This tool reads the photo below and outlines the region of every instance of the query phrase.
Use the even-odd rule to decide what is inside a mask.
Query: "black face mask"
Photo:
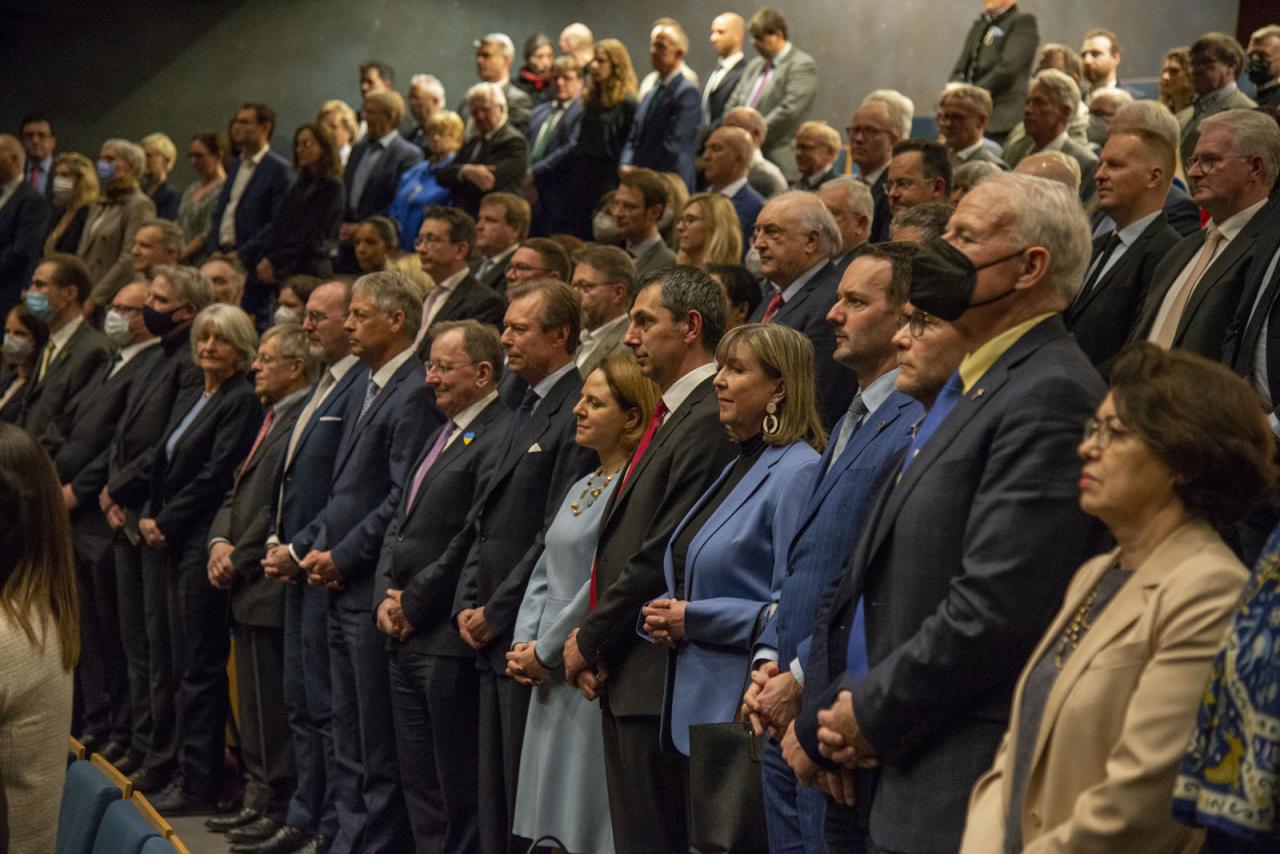
[[[178,325],[173,317],[174,311],[160,312],[149,306],[143,305],[143,321],[145,326],[150,333],[158,337],[163,337],[173,330]]]
[[[925,245],[912,261],[910,301],[915,308],[948,322],[957,321],[968,309],[984,306],[1005,298],[1013,293],[1012,288],[1001,295],[976,303],[972,302],[979,271],[1003,262],[1022,254],[1025,250],[1020,250],[977,267],[963,252],[941,238],[936,238]]]
[[[1246,68],[1246,74],[1249,80],[1256,86],[1261,86],[1271,79],[1271,75],[1268,62],[1262,58],[1256,57],[1251,57],[1248,62]]]

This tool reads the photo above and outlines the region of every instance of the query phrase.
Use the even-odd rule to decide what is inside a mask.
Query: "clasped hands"
[[[685,639],[685,617],[688,601],[671,598],[653,599],[642,607],[641,613],[644,619],[643,628],[650,638],[651,642],[664,644],[673,648]]]
[[[739,718],[749,722],[756,736],[766,734],[772,739],[780,742],[788,727],[799,711],[803,689],[789,670],[781,670],[777,662],[765,661],[751,673],[751,682],[744,695]]]
[[[496,634],[492,624],[487,621],[483,606],[464,610],[459,613],[457,619],[457,625],[462,638],[472,649],[479,650],[492,641]]]
[[[511,650],[506,653],[507,667],[507,674],[519,683],[530,687],[543,685],[550,673],[535,653],[536,639],[515,644]]]
[[[879,764],[873,747],[862,734],[854,713],[851,691],[840,691],[832,707],[818,711],[818,724],[819,750],[822,756],[843,767],[834,772],[825,770],[811,759],[796,737],[794,719],[788,726],[781,743],[781,750],[784,758],[802,784],[819,789],[844,806],[853,806],[855,801],[853,780],[855,769],[872,768]]]
[[[598,662],[594,667],[589,666],[581,651],[577,641],[579,630],[575,628],[564,643],[563,653],[565,678],[568,683],[575,686],[587,701],[595,701],[602,695],[608,674],[603,661]]]
[[[461,178],[470,182],[480,190],[486,192],[493,190],[496,185],[496,169],[495,165],[475,164],[467,164],[460,167],[459,174]]]
[[[404,614],[402,604],[402,591],[393,588],[387,590],[385,599],[379,604],[376,614],[376,623],[379,629],[388,635],[403,642],[414,631],[414,627]]]

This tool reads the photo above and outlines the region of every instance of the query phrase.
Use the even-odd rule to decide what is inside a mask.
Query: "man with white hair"
[[[473,219],[478,217],[480,201],[489,192],[521,193],[525,174],[528,168],[529,148],[525,135],[508,121],[506,95],[502,86],[493,82],[482,82],[472,86],[467,92],[467,103],[474,128],[473,134],[463,146],[454,161],[437,173],[439,182],[452,190],[454,206],[464,209]]]
[[[411,126],[407,121],[401,132],[405,139],[426,151],[427,141],[425,128],[428,121],[435,112],[444,109],[446,102],[446,92],[442,83],[436,76],[429,74],[416,74],[411,78],[407,102],[412,120]]]
[[[880,242],[888,238],[891,215],[887,186],[889,166],[893,148],[898,142],[909,137],[914,108],[910,99],[895,90],[881,89],[869,93],[855,112],[847,131],[850,143],[850,159],[858,166],[861,179],[871,187],[875,206],[875,212],[871,241]]]
[[[1102,544],[1101,527],[1078,507],[1079,429],[1105,395],[1105,386],[1066,329],[1060,314],[1078,289],[1089,252],[1089,226],[1076,198],[1062,186],[1029,176],[1005,174],[980,184],[962,199],[943,240],[926,247],[914,261],[909,301],[915,310],[952,323],[967,353],[917,428],[894,487],[884,493],[839,585],[829,594],[814,627],[800,713],[782,740],[782,752],[802,783],[820,786],[842,804],[869,804],[869,845],[880,851],[951,851],[959,849],[971,787],[988,766],[1006,728],[1016,680],[1078,565]],[[877,775],[853,770],[878,764]]]
[[[940,93],[937,114],[937,118],[942,141],[949,151],[953,167],[969,162],[981,161],[994,163],[1004,170],[1008,167],[983,139],[989,123],[992,106],[991,96],[986,90],[972,84],[960,83],[951,83]]]
[[[25,152],[18,139],[8,134],[0,134],[0,316],[7,316],[9,310],[18,300],[18,295],[25,287],[40,257],[46,228],[51,213],[49,205],[40,191],[24,180]]]
[[[831,260],[841,277],[860,247],[867,243],[871,234],[874,214],[874,203],[870,189],[862,182],[844,175],[825,183],[815,192],[834,218],[841,236],[841,245]]]
[[[1280,171],[1280,129],[1268,116],[1241,108],[1208,116],[1201,124],[1194,154],[1185,164],[1195,202],[1211,215],[1206,228],[1182,240],[1154,272],[1145,304],[1130,340],[1146,339],[1164,347],[1186,349],[1216,360],[1222,358],[1227,334],[1239,335],[1237,310],[1248,313],[1250,307],[1239,306],[1270,208],[1269,194]]]
[[[1002,158],[1012,167],[1029,154],[1046,150],[1058,150],[1075,159],[1081,167],[1081,181],[1079,194],[1082,201],[1090,202],[1096,198],[1095,174],[1099,160],[1088,148],[1072,140],[1068,134],[1068,125],[1080,102],[1079,86],[1068,74],[1054,69],[1044,69],[1034,76],[1024,109],[1023,119],[1026,135],[1006,146]]]
[[[522,133],[526,132],[534,104],[528,94],[513,84],[509,76],[514,55],[514,44],[508,35],[501,33],[489,33],[474,41],[477,76],[482,82],[495,84],[500,87],[504,96],[508,120]],[[467,123],[467,137],[471,137],[475,129],[469,113],[471,90],[468,90],[467,97],[457,110]]]
[[[786,190],[788,185],[785,177],[775,164],[764,158],[760,149],[767,131],[767,126],[762,115],[755,108],[742,106],[727,110],[722,119],[722,126],[743,128],[750,135],[753,146],[752,160],[748,175],[748,180],[752,187],[766,199]]]
[[[841,148],[841,139],[838,132],[824,121],[814,120],[803,123],[797,132],[794,145],[797,176],[791,186],[795,189],[814,190],[826,182],[836,177],[835,162]]]
[[[846,369],[834,361],[835,336],[825,316],[835,303],[840,276],[830,259],[841,250],[842,236],[835,220],[817,195],[803,191],[788,191],[769,201],[756,219],[753,247],[757,250],[765,280],[764,299],[750,318],[754,322],[777,322],[802,332],[814,345],[814,370],[819,414],[828,429],[844,414],[856,391],[856,384]]]

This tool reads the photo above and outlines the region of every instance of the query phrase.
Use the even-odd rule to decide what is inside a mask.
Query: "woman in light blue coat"
[[[694,505],[672,535],[665,561],[668,596],[644,606],[642,634],[675,648],[664,706],[662,733],[664,744],[688,756],[690,725],[732,721],[748,677],[750,649],[772,606],[771,592],[785,570],[787,535],[802,507],[784,499],[796,478],[811,478],[826,438],[815,403],[812,344],[803,334],[781,325],[748,324],[728,331],[717,350],[720,370],[715,379],[721,422],[739,445],[739,455]]]
[[[554,837],[556,845],[569,852],[610,852],[614,850],[605,776],[600,712],[563,678],[562,648],[569,633],[587,617],[592,563],[600,520],[623,469],[641,438],[661,393],[656,385],[644,377],[630,353],[608,356],[587,378],[574,414],[577,419],[576,443],[599,452],[601,466],[570,488],[545,536],[545,549],[534,569],[518,615],[512,651],[507,654],[509,674],[523,684],[534,686],[528,714],[519,774],[513,832],[524,838]]]

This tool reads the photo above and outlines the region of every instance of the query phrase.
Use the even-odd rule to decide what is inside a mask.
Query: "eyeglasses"
[[[680,218],[678,222],[688,225],[695,224],[704,220],[704,217],[690,214],[683,214]]]
[[[330,316],[322,312],[312,311],[308,311],[303,316],[304,320],[314,325],[317,325],[327,320]],[[338,316],[344,319],[348,316],[348,312],[341,312]]]
[[[1192,155],[1186,162],[1187,172],[1198,166],[1203,173],[1207,174],[1212,172],[1223,164],[1225,160],[1232,159],[1249,160],[1251,156],[1243,155],[1217,155],[1208,154],[1204,155]]]
[[[1104,419],[1090,418],[1084,424],[1082,435],[1082,442],[1086,443],[1096,439],[1098,447],[1102,449],[1108,448],[1114,439],[1132,435],[1132,431],[1122,427],[1116,418],[1109,418]]]
[[[428,245],[447,244],[452,242],[448,238],[432,234],[422,235],[415,239],[414,244],[415,248],[420,249]]]
[[[513,271],[517,273],[540,273],[547,272],[549,268],[541,267],[537,267],[521,262],[517,262],[508,264],[508,271]]]
[[[427,365],[428,371],[434,371],[439,374],[443,374],[448,373],[457,368],[468,366],[474,364],[473,362],[450,363],[436,360],[428,360]]]
[[[918,311],[911,314],[901,314],[899,320],[899,329],[906,328],[913,339],[920,339],[927,329],[931,329],[937,326],[940,321],[924,312]]]
[[[886,191],[891,190],[907,191],[921,182],[915,179],[903,178],[891,180],[886,180]]]
[[[258,354],[255,358],[255,363],[266,367],[274,364],[292,361],[301,361],[301,357],[289,357],[285,356],[277,357],[262,354]]]
[[[854,125],[846,128],[846,132],[851,139],[856,135],[871,136],[879,134],[889,134],[890,130],[864,125]]]

